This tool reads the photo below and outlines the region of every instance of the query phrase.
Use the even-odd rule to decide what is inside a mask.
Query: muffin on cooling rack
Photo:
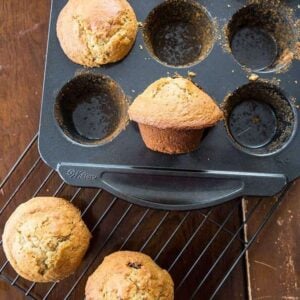
[[[3,248],[9,262],[18,274],[28,280],[38,282],[50,282],[60,280],[72,274],[77,268],[81,262],[88,248],[91,235],[88,229],[82,220],[80,215],[80,211],[67,201],[63,199],[50,197],[39,197],[32,199],[25,203],[20,205],[9,218],[5,226],[3,236]]]
[[[167,271],[163,270],[148,256],[139,252],[121,251],[107,256],[102,263],[90,277],[87,282],[85,292],[86,296],[86,300],[135,300],[143,299],[152,300],[156,299],[165,300],[170,300],[174,299],[174,285],[171,277]]]
[[[213,126],[223,118],[223,113],[211,97],[189,80],[184,78],[179,77],[177,78],[161,78],[152,84],[140,95],[133,102],[129,109],[129,113],[130,119],[138,123],[143,140],[148,148],[155,151],[171,154],[177,154],[190,152],[197,149],[202,138],[203,132],[205,128]]]
[[[134,12],[129,3],[125,0],[70,0],[60,13],[57,23],[57,35],[63,50],[68,57],[74,62],[85,66],[94,67],[119,61],[127,55],[132,47],[136,38],[138,23]]]

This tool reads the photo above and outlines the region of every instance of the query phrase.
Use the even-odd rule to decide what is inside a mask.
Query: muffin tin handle
[[[218,204],[225,201],[242,195],[243,189],[243,182],[237,179],[223,179],[196,177],[186,177],[174,175],[132,174],[112,173],[104,174],[104,183],[110,188],[111,192],[131,201],[144,206],[148,206],[157,209],[180,210],[191,209],[191,206],[197,206],[197,208],[205,207]]]
[[[119,168],[111,168],[88,166],[61,165],[58,170],[61,176],[67,183],[78,186],[86,186],[102,188],[121,198],[137,204],[157,209],[180,210],[188,210],[196,208],[202,208],[219,204],[243,195],[247,194],[249,186],[249,182],[254,183],[257,187],[262,185],[266,187],[262,193],[267,193],[264,195],[272,195],[280,191],[286,185],[286,177],[279,174],[270,174],[270,176],[262,178],[256,174],[247,174],[243,175],[233,174],[229,176],[226,174],[211,172],[173,171],[153,169]]]

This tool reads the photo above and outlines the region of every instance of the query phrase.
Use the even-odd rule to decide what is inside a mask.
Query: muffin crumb
[[[257,81],[259,78],[260,77],[256,74],[253,73],[248,77],[250,81]]]
[[[196,73],[192,71],[188,71],[188,76],[192,78],[192,77],[196,77],[198,75]]]

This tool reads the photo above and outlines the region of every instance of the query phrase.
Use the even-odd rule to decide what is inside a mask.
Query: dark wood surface
[[[0,0],[0,78],[1,82],[0,86],[1,112],[0,116],[1,132],[0,163],[1,163],[0,178],[4,175],[16,160],[23,150],[25,145],[29,143],[34,133],[38,128],[38,124],[42,86],[49,14],[50,4],[49,0],[38,1],[22,0],[12,0],[8,1]]]
[[[26,0],[0,0],[0,109],[0,182],[23,151],[25,146],[29,143],[38,128],[38,124],[42,87],[42,83],[47,36],[50,2],[49,0],[36,1]],[[23,298],[17,290],[13,289],[0,282],[0,299],[21,299]]]
[[[0,182],[37,131],[39,115],[43,75],[50,0],[0,0],[0,130]],[[217,299],[244,299],[248,293],[254,299],[300,299],[300,282],[299,233],[300,183],[298,182],[291,190],[275,216],[267,226],[255,244],[248,253],[248,274],[242,262],[231,276]],[[0,299],[23,299],[22,294],[1,281],[0,286]],[[205,270],[217,255],[222,247],[222,239],[210,251],[203,264],[198,266],[199,270]],[[259,222],[268,205],[262,205],[259,212],[247,228],[247,234],[251,236]],[[173,214],[168,226],[159,235],[164,235],[182,215]],[[210,226],[199,237],[198,242],[204,241],[216,229]],[[241,221],[237,213],[230,225],[234,230]],[[132,248],[138,248],[139,238],[133,239],[127,247]],[[228,261],[220,261],[219,273],[228,267]],[[215,219],[221,221],[224,212],[222,208],[216,212]],[[64,293],[59,289],[53,294],[53,299],[60,299]],[[177,236],[175,247],[184,241],[186,236]],[[186,229],[187,236],[195,225],[197,217]],[[175,270],[175,281],[178,282],[182,269]],[[147,251],[155,251],[159,246],[154,242]],[[128,203],[119,202],[119,209],[124,209]],[[5,195],[0,194],[0,201],[4,201]],[[83,296],[75,294],[73,299],[78,299]],[[146,223],[155,226],[155,217],[152,222]],[[71,191],[65,190],[63,194],[68,195]],[[224,235],[223,242],[229,238]],[[207,289],[211,288],[208,280]],[[8,218],[9,210],[4,218]],[[144,232],[151,228],[143,228]],[[3,227],[3,222],[1,222],[1,232]],[[26,197],[25,191],[21,196]],[[137,208],[136,214],[141,213]],[[85,193],[92,193],[88,189]],[[101,260],[100,256],[96,264]],[[247,275],[249,280],[247,285]],[[180,295],[182,299],[185,295]]]
[[[300,253],[299,249],[300,245],[300,231],[299,227],[300,215],[300,181],[296,181],[290,189],[283,202],[273,217],[248,253],[248,261],[249,279],[251,283],[251,288],[249,291],[254,299],[277,299],[296,300],[300,299]],[[259,224],[258,219],[254,218],[247,227],[248,234],[250,237]],[[256,216],[262,215],[267,208],[261,205],[259,212]]]

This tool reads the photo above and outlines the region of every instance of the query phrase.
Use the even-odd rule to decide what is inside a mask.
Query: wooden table
[[[4,177],[37,131],[38,127],[46,45],[50,0],[0,0],[0,138],[0,182]],[[300,232],[299,228],[300,214],[300,182],[296,182],[291,189],[282,205],[257,240],[255,244],[247,254],[247,273],[248,283],[246,287],[249,295],[254,299],[281,299],[292,300],[300,299],[300,265],[299,248]],[[23,299],[22,293],[1,282],[0,287],[0,299]],[[238,277],[233,274],[232,285],[242,284]],[[251,233],[252,228],[250,223],[247,230]]]

